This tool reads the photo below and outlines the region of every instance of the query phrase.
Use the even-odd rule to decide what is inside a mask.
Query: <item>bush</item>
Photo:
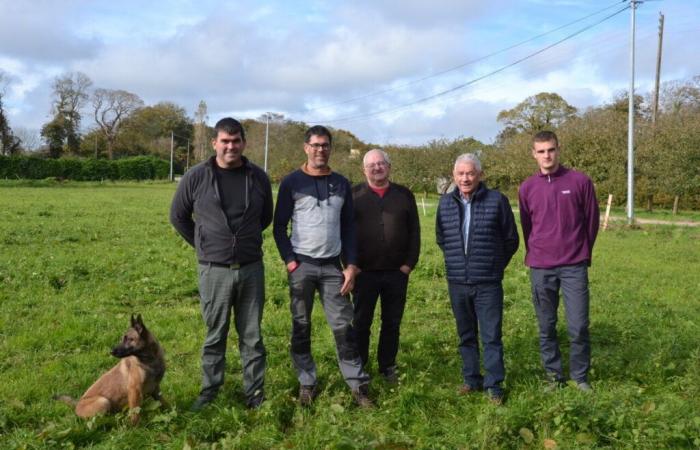
[[[0,178],[11,179],[44,179],[49,178],[74,180],[79,181],[118,180],[132,180],[165,179],[169,174],[169,162],[153,157],[140,156],[115,160],[62,158],[64,159],[44,159],[33,156],[0,156]]]

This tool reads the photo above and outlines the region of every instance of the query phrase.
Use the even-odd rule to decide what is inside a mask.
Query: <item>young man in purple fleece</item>
[[[550,387],[561,386],[565,381],[556,329],[560,287],[563,294],[570,347],[570,377],[582,391],[592,391],[587,377],[590,365],[589,308],[588,268],[591,264],[593,248],[599,226],[599,210],[593,183],[587,175],[562,166],[559,161],[560,151],[557,136],[552,131],[542,131],[534,135],[532,153],[539,167],[538,171],[522,183],[519,190],[519,203],[521,222],[526,249],[525,263],[530,269],[533,302],[539,325],[540,353]]]

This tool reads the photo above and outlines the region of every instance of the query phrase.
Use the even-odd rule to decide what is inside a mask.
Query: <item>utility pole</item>
[[[634,225],[634,117],[635,113],[634,102],[634,87],[635,65],[635,16],[636,6],[644,0],[630,0],[631,19],[630,34],[630,81],[628,111],[628,158],[627,173],[628,177],[627,196],[627,221],[628,225]]]
[[[173,168],[174,148],[174,133],[175,132],[171,131],[171,138],[170,159],[170,163],[169,180],[172,182],[174,180],[173,173]]]
[[[656,72],[655,87],[654,95],[653,116],[653,124],[655,127],[657,120],[659,100],[660,76],[662,53],[662,48],[664,25],[664,15],[659,11],[659,32],[657,54]]]
[[[268,162],[268,152],[269,130],[269,124],[271,112],[267,112],[265,113],[266,119],[265,144],[264,153],[264,170],[267,174]]]

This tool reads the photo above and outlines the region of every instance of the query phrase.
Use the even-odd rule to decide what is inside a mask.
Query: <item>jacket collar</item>
[[[476,190],[471,196],[470,201],[478,200],[486,193],[487,188],[484,182],[480,181],[479,185]],[[462,198],[459,190],[456,186],[452,193],[454,199],[461,202]]]
[[[206,162],[206,164],[213,170],[216,166],[217,168],[216,159],[216,155],[212,155]],[[249,161],[245,156],[241,156],[242,164],[243,162],[242,166],[246,171],[250,170],[250,165]]]
[[[332,171],[331,167],[327,166],[325,170],[320,173],[316,174],[310,172],[307,166],[308,162],[304,162],[301,166],[300,169],[301,171],[310,176],[315,177],[326,176],[331,175]]]
[[[366,180],[363,184],[365,189],[369,191],[373,190],[373,189]],[[381,189],[386,189],[387,191],[392,187],[393,183],[392,184],[391,180],[385,188],[378,188]]]
[[[544,174],[539,169],[536,173],[539,177],[544,178],[546,177],[555,178],[562,176],[568,172],[569,170],[562,165],[560,164],[556,171],[552,173],[548,174]]]

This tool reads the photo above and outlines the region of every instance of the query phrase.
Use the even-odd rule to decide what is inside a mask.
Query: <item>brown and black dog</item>
[[[116,357],[121,358],[118,364],[100,377],[85,393],[78,401],[66,396],[56,396],[55,398],[75,407],[75,412],[79,417],[87,418],[100,414],[120,411],[128,405],[130,412],[129,416],[132,424],[137,424],[140,418],[138,409],[133,409],[140,407],[145,396],[149,395],[163,403],[160,394],[160,384],[165,372],[164,352],[158,342],[145,326],[140,315],[131,317],[131,325],[124,335],[120,344],[112,349],[111,354]]]

